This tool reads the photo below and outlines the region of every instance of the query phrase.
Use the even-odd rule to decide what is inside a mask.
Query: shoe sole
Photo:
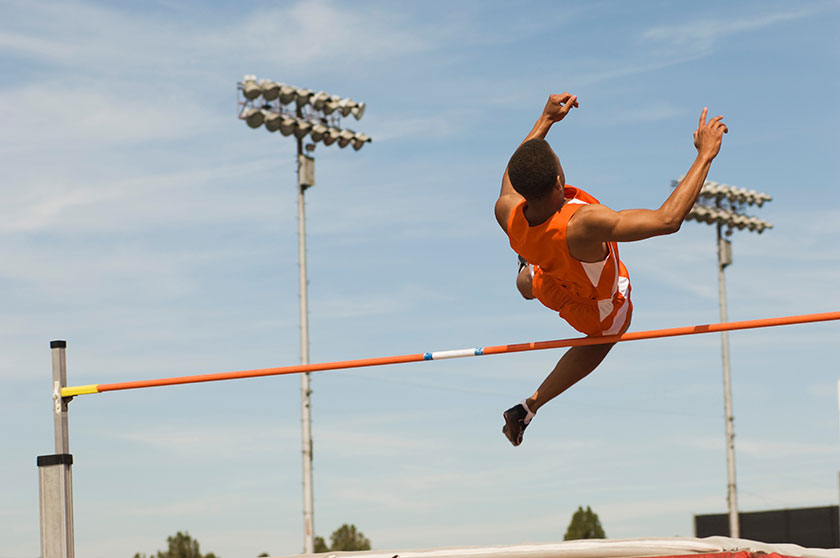
[[[521,436],[518,443],[513,440],[509,434],[512,430],[511,429],[512,425],[518,426],[518,420],[514,418],[512,420],[510,415],[506,410],[503,414],[506,423],[502,429],[502,431],[513,446],[516,447],[521,444]]]

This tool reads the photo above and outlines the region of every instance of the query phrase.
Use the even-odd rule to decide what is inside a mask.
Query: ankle
[[[527,415],[525,416],[528,421],[534,417],[537,409],[536,402],[533,398],[529,398],[522,401],[521,403],[526,411]]]

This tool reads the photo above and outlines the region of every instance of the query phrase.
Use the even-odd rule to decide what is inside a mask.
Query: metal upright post
[[[705,181],[699,193],[699,197],[685,219],[717,225],[718,273],[720,310],[721,322],[727,323],[726,297],[724,269],[732,263],[731,242],[724,238],[723,227],[727,227],[726,232],[727,237],[735,229],[761,232],[772,227],[772,223],[747,215],[744,211],[745,207],[755,205],[760,207],[773,199],[768,194],[711,181]],[[734,421],[732,407],[728,335],[724,331],[721,336],[722,348],[727,463],[727,496],[729,515],[730,536],[736,537],[740,535],[736,485],[734,442]],[[672,181],[672,186],[677,186],[678,181]]]
[[[66,386],[66,341],[52,341],[50,345],[52,353],[54,433],[55,441],[55,454],[38,456],[41,536],[41,558],[74,558],[72,482],[72,456],[69,452],[68,405],[69,399],[61,396],[61,389]]]
[[[303,373],[301,377],[302,456],[303,464],[304,544],[304,554],[314,554],[314,499],[312,466],[313,460],[313,446],[311,430],[310,377],[309,373]],[[304,178],[307,173],[307,166],[312,159],[303,155],[303,141],[298,137],[298,224],[299,258],[300,308],[300,328],[301,364],[309,364],[308,315],[307,280],[305,231],[305,208],[304,193],[306,188],[310,186]]]
[[[319,141],[328,146],[335,144],[341,149],[351,145],[355,151],[373,140],[365,134],[343,128],[340,118],[352,116],[358,121],[365,112],[365,103],[350,99],[263,79],[257,80],[255,75],[245,75],[237,87],[242,96],[239,104],[239,118],[252,128],[263,126],[270,132],[279,132],[284,136],[294,135],[297,141],[298,169],[298,219],[301,347],[301,364],[309,364],[308,319],[304,191],[314,185],[314,159],[304,153],[303,140],[307,135],[312,142],[305,147],[310,152]],[[304,553],[314,553],[314,500],[312,484],[313,447],[311,430],[310,379],[308,372],[301,375],[302,438],[304,510]]]
[[[728,504],[730,536],[736,538],[740,536],[736,484],[734,442],[734,421],[732,405],[728,335],[726,331],[721,334],[724,395],[726,442],[727,464],[727,500]],[[727,321],[726,294],[724,268],[732,263],[731,252],[731,243],[723,237],[721,224],[717,225],[718,253],[718,275],[721,323]]]

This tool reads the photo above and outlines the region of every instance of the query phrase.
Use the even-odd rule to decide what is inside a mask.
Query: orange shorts
[[[630,287],[629,279],[623,289],[626,294],[617,292],[611,300],[599,301],[577,296],[562,286],[551,281],[542,281],[539,273],[535,273],[533,280],[533,292],[536,297],[544,306],[557,312],[571,326],[578,331],[590,337],[596,337],[623,333],[629,326],[632,316],[633,305],[630,299]]]

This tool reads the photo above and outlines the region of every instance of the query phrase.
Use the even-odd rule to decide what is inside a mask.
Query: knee
[[[535,297],[533,293],[533,282],[530,269],[527,265],[518,273],[516,280],[516,286],[521,295],[528,300],[534,299]]]

